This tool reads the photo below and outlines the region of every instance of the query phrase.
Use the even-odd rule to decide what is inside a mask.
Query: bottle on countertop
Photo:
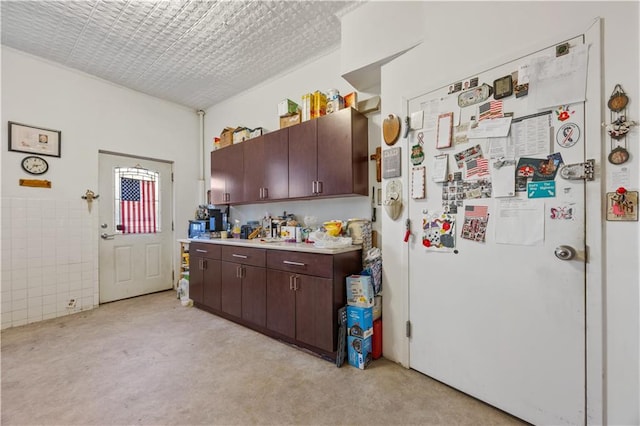
[[[234,222],[234,225],[231,232],[232,232],[233,238],[240,238],[241,229],[240,222],[240,221],[236,219]]]

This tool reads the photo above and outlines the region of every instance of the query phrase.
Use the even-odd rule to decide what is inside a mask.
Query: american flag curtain
[[[121,199],[120,203],[122,231],[124,234],[143,233],[153,233],[157,232],[156,212],[156,188],[155,181],[134,179],[130,178],[121,178]]]

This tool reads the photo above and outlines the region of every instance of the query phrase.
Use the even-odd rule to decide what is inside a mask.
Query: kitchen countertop
[[[237,239],[233,238],[221,239],[179,239],[178,242],[185,243],[196,243],[213,244],[235,246],[280,250],[303,252],[323,254],[332,254],[332,255],[354,251],[362,249],[361,245],[353,245],[341,248],[319,248],[310,243],[299,243],[279,241],[268,241],[258,238],[250,240],[244,239]]]

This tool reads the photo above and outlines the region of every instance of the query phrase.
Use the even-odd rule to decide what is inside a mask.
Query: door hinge
[[[560,168],[560,176],[565,179],[570,180],[581,180],[594,181],[595,159],[589,159],[582,163],[566,164]]]
[[[174,174],[172,171],[171,176],[171,182],[174,182]]]
[[[411,337],[411,323],[408,319],[406,322],[406,337]]]
[[[172,220],[171,226],[171,230],[174,231],[174,223]]]
[[[172,282],[175,281],[175,270],[172,270]]]

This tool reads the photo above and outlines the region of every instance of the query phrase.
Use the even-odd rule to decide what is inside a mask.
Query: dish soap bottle
[[[241,229],[240,222],[240,221],[236,219],[234,222],[234,227],[233,225],[232,232],[233,238],[240,238]]]

